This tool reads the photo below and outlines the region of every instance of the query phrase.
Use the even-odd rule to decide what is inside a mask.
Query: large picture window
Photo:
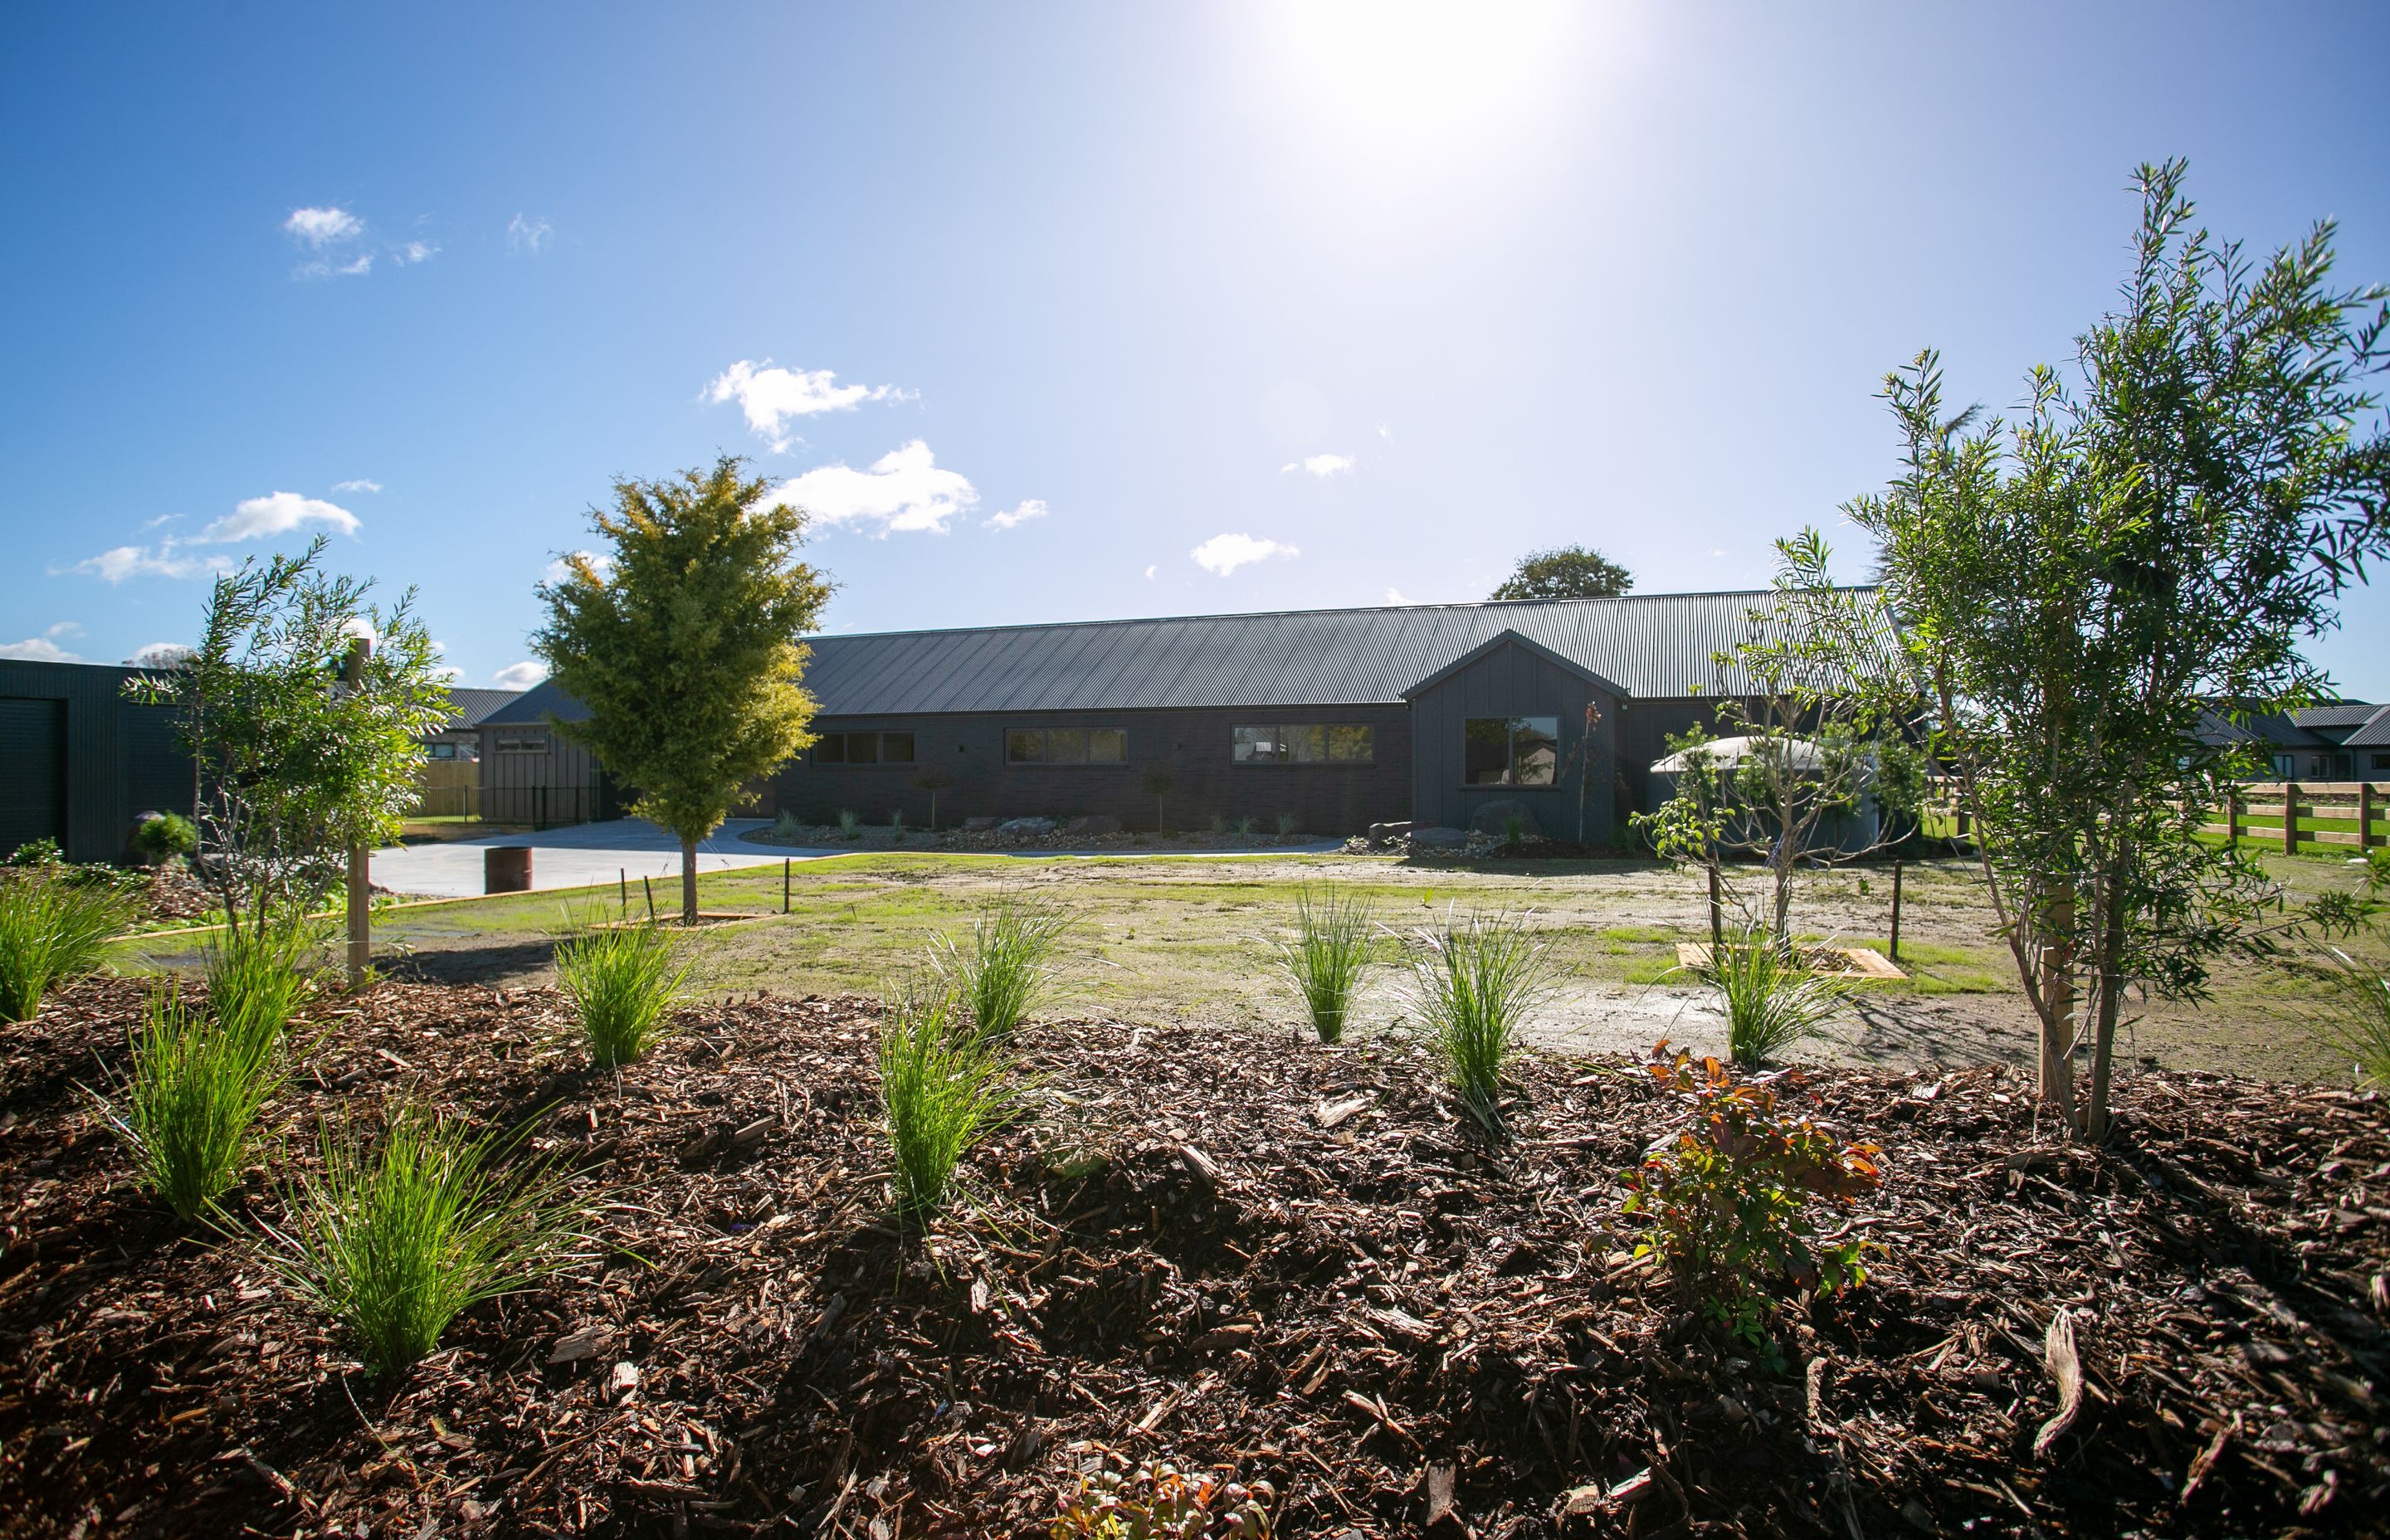
[[[915,762],[915,735],[910,732],[871,732],[825,733],[818,738],[812,751],[813,763],[823,765],[861,766],[882,764],[907,765]]]
[[[1374,728],[1368,725],[1356,724],[1240,725],[1233,728],[1232,758],[1238,764],[1368,764],[1374,761]]]
[[[1557,717],[1466,718],[1464,731],[1464,781],[1470,785],[1552,786],[1556,781],[1560,760]]]
[[[1126,760],[1126,734],[1124,728],[1099,726],[1066,726],[1047,728],[1011,728],[1006,732],[1006,760],[1009,764],[1124,764]]]

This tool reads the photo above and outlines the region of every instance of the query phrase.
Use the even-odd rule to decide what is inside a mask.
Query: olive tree
[[[696,844],[723,823],[745,786],[810,744],[815,701],[801,684],[808,651],[801,638],[815,628],[831,587],[814,569],[792,558],[807,521],[803,510],[775,501],[766,481],[742,478],[742,461],[726,455],[712,468],[660,481],[617,481],[613,508],[592,510],[593,528],[611,549],[602,560],[580,552],[564,558],[562,574],[538,590],[549,614],[533,642],[559,687],[587,708],[585,721],[557,724],[561,733],[587,745],[611,774],[638,791],[631,811],[676,834],[683,854],[682,917],[697,920]]]
[[[2252,859],[2199,837],[2249,763],[2244,749],[2202,742],[2203,712],[2243,719],[2312,699],[2328,683],[2300,645],[2337,624],[2337,598],[2390,545],[2390,443],[2366,380],[2383,368],[2390,289],[2333,287],[2333,227],[2325,222],[2260,263],[2196,225],[2180,161],[2139,169],[2142,214],[2122,304],[2078,338],[2075,388],[2042,366],[2015,424],[1946,408],[1938,356],[1928,351],[1888,378],[1885,392],[1905,441],[1903,471],[1884,493],[1855,499],[1844,511],[1881,543],[1881,583],[1901,622],[1896,665],[1877,674],[1893,699],[1923,692],[1957,807],[1975,822],[1985,880],[2041,1034],[2041,1094],[2084,1136],[2106,1136],[2114,1040],[2130,985],[2196,997],[2221,954],[2262,940],[2283,911],[2281,893]],[[2090,1083],[2077,1101],[2071,1057],[2088,1039]]]

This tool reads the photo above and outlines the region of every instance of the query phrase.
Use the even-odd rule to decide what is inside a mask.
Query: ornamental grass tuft
[[[1374,949],[1370,905],[1365,896],[1344,894],[1332,886],[1305,886],[1298,891],[1296,901],[1296,934],[1277,943],[1278,959],[1304,1002],[1310,1021],[1322,1044],[1341,1042],[1360,984],[1372,961]]]
[[[1471,914],[1463,923],[1449,907],[1442,926],[1415,931],[1409,1001],[1427,1025],[1451,1085],[1491,1138],[1509,1137],[1501,1110],[1501,1093],[1507,1066],[1514,1051],[1517,1034],[1529,1010],[1551,991],[1550,972],[1545,949],[1529,930],[1530,914]]]
[[[1009,1117],[1017,1101],[1009,1064],[998,1054],[996,1035],[960,1020],[952,995],[906,990],[883,1000],[878,1055],[885,1123],[899,1211],[910,1216],[923,1216],[941,1207],[951,1190],[954,1171],[963,1156]]]
[[[1073,922],[1068,911],[1056,903],[1018,893],[1005,893],[980,907],[966,944],[943,936],[932,944],[932,962],[946,989],[967,1011],[978,1033],[996,1037],[1008,1035],[1055,993],[1060,976],[1056,955]]]
[[[2326,1008],[2325,1030],[2330,1041],[2352,1059],[2358,1088],[2390,1089],[2390,977],[2384,977],[2378,969],[2363,966],[2335,947],[2332,952],[2338,963],[2337,986]]]
[[[1717,994],[1719,1006],[1727,1022],[1729,1056],[1740,1068],[1756,1069],[1793,1045],[1818,1033],[1849,999],[1849,988],[1839,980],[1812,973],[1762,930],[1748,930],[1700,970]]]
[[[671,935],[654,923],[588,927],[559,944],[555,956],[559,981],[571,1004],[594,1066],[611,1070],[639,1059],[672,1033],[672,1017],[680,1003],[690,966]]]
[[[111,1097],[98,1097],[103,1115],[131,1154],[139,1186],[188,1220],[212,1213],[251,1159],[262,1111],[289,1078],[279,1025],[251,1014],[226,1019],[187,1007],[171,986],[152,990],[143,1023],[129,1034],[130,1065]]]
[[[328,932],[324,923],[301,917],[276,917],[227,931],[202,946],[201,961],[210,1013],[220,1021],[243,1033],[253,1031],[277,1038],[315,990],[315,957]]]
[[[133,921],[133,903],[130,896],[104,883],[83,882],[55,871],[37,867],[0,874],[0,1021],[23,1022],[37,1014],[46,991],[96,970],[104,957],[106,943]]]
[[[553,1165],[535,1165],[511,1179],[499,1166],[508,1143],[414,1106],[399,1105],[389,1113],[379,1140],[369,1140],[350,1122],[318,1126],[321,1176],[302,1175],[285,1188],[286,1224],[265,1231],[264,1262],[291,1290],[351,1333],[367,1367],[378,1375],[398,1375],[431,1353],[456,1316],[483,1301],[520,1290],[567,1266],[590,1211],[568,1196],[566,1175]]]

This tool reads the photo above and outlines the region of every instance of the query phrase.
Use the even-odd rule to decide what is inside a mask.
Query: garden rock
[[[1484,804],[1471,815],[1471,830],[1509,838],[1510,825],[1515,819],[1523,838],[1541,838],[1542,831],[1533,813],[1523,802],[1514,799],[1504,799]]]
[[[1055,831],[1059,826],[1054,818],[1040,816],[1030,816],[1011,819],[997,826],[996,832],[1001,835],[1016,837],[1032,837],[1047,835]]]
[[[1465,831],[1443,826],[1431,826],[1423,828],[1414,828],[1409,831],[1408,838],[1411,847],[1433,850],[1459,850],[1467,845],[1469,837]]]
[[[1065,831],[1072,834],[1108,835],[1121,832],[1122,823],[1117,817],[1108,815],[1090,815],[1072,818],[1065,827]]]
[[[989,815],[966,817],[961,826],[963,832],[977,833],[994,831],[1003,823],[1003,819]]]
[[[1410,835],[1417,826],[1411,821],[1374,823],[1368,828],[1368,840],[1372,844],[1382,845]]]

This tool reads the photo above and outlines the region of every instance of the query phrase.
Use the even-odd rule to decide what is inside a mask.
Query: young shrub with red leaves
[[[1763,1286],[1776,1279],[1826,1295],[1863,1282],[1865,1242],[1853,1238],[1820,1244],[1817,1203],[1845,1209],[1882,1182],[1877,1146],[1848,1143],[1784,1108],[1779,1092],[1799,1084],[1797,1072],[1739,1084],[1726,1062],[1670,1049],[1664,1038],[1653,1050],[1646,1071],[1663,1094],[1684,1104],[1690,1114],[1686,1126],[1622,1177],[1630,1192],[1622,1207],[1649,1226],[1636,1254],[1660,1257],[1686,1299],[1771,1360],[1778,1356],[1765,1325],[1768,1310]]]

